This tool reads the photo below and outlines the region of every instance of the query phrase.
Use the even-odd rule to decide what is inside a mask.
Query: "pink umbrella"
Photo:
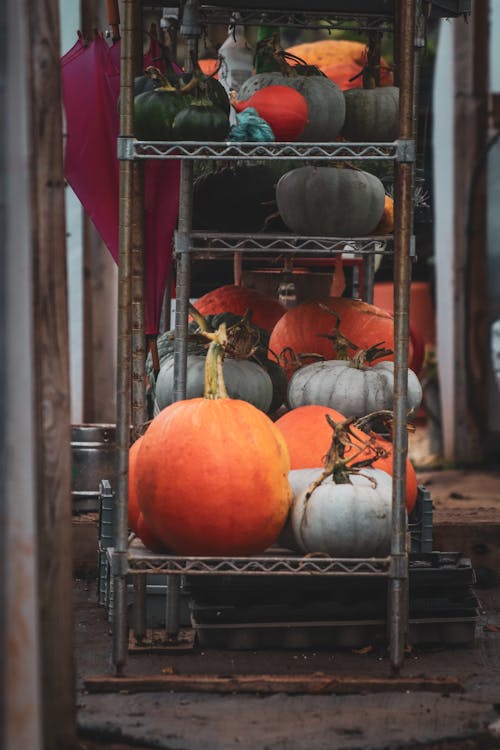
[[[93,41],[88,44],[80,37],[74,46],[61,58],[63,98],[66,120],[65,176],[113,257],[118,261],[119,173],[119,163],[117,157],[117,140],[119,133],[118,101],[120,84],[120,42],[107,43],[100,35],[96,35]],[[145,334],[158,334],[163,296],[172,259],[172,239],[178,216],[180,167],[177,161],[152,160],[145,164],[144,193],[145,215]],[[150,47],[144,58],[144,68],[152,64],[160,68],[161,48],[155,37],[150,37]]]

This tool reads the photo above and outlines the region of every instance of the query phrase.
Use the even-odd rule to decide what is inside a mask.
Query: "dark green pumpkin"
[[[270,166],[258,164],[241,164],[221,168],[201,175],[194,181],[193,202],[193,226],[198,229],[203,229],[220,232],[251,232],[262,231],[267,218],[276,212],[275,199],[275,186],[277,179],[275,172]]]
[[[174,89],[161,87],[145,91],[134,98],[134,125],[135,135],[139,140],[154,141],[167,141],[172,140],[173,134],[172,125],[177,114],[188,105],[191,100],[190,96]]]
[[[172,136],[174,140],[183,141],[223,141],[229,132],[229,119],[226,113],[219,107],[211,103],[209,99],[194,100],[186,107],[177,113],[172,124]]]

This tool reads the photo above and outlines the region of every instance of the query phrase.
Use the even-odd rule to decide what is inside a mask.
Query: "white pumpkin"
[[[306,495],[308,488],[322,474],[322,468],[292,470],[289,474],[289,481],[294,495],[288,523],[288,538],[291,527],[296,545],[301,552],[321,552],[336,557],[376,557],[388,555],[390,551],[392,507],[392,477],[384,471],[368,468],[361,469],[359,473],[350,474],[350,483],[335,484],[331,475],[315,488],[307,500]]]
[[[291,378],[288,387],[287,399],[291,408],[313,404],[331,407],[340,412],[346,417],[360,417],[379,410],[392,410],[393,404],[394,376],[394,363],[390,361],[383,361],[370,366],[357,366],[349,360],[328,360],[307,365],[296,371]],[[422,389],[418,376],[408,368],[408,412],[419,408],[422,398]]]

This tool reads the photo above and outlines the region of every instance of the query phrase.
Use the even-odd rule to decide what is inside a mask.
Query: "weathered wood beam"
[[[28,61],[29,139],[31,182],[30,210],[32,222],[33,354],[34,392],[33,404],[36,440],[36,474],[40,627],[43,736],[46,750],[75,746],[75,678],[73,660],[71,481],[71,453],[69,358],[66,275],[66,241],[60,61],[59,3],[55,0],[39,0],[24,4],[25,46]]]
[[[297,694],[349,694],[400,691],[428,691],[446,693],[463,691],[460,681],[450,677],[357,677],[320,674],[304,675],[283,675],[261,674],[253,675],[237,674],[232,676],[186,675],[164,675],[117,677],[107,676],[92,676],[85,679],[85,688],[91,693],[117,692],[121,693],[166,691],[216,693],[247,693],[270,694],[280,693]]]

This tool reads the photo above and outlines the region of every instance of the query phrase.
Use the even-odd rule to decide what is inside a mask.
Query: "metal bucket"
[[[113,487],[115,483],[114,478],[116,470],[116,426],[112,424],[83,424],[81,425],[72,425],[72,504],[74,513],[90,512],[99,511],[99,483],[104,479],[108,479]]]

